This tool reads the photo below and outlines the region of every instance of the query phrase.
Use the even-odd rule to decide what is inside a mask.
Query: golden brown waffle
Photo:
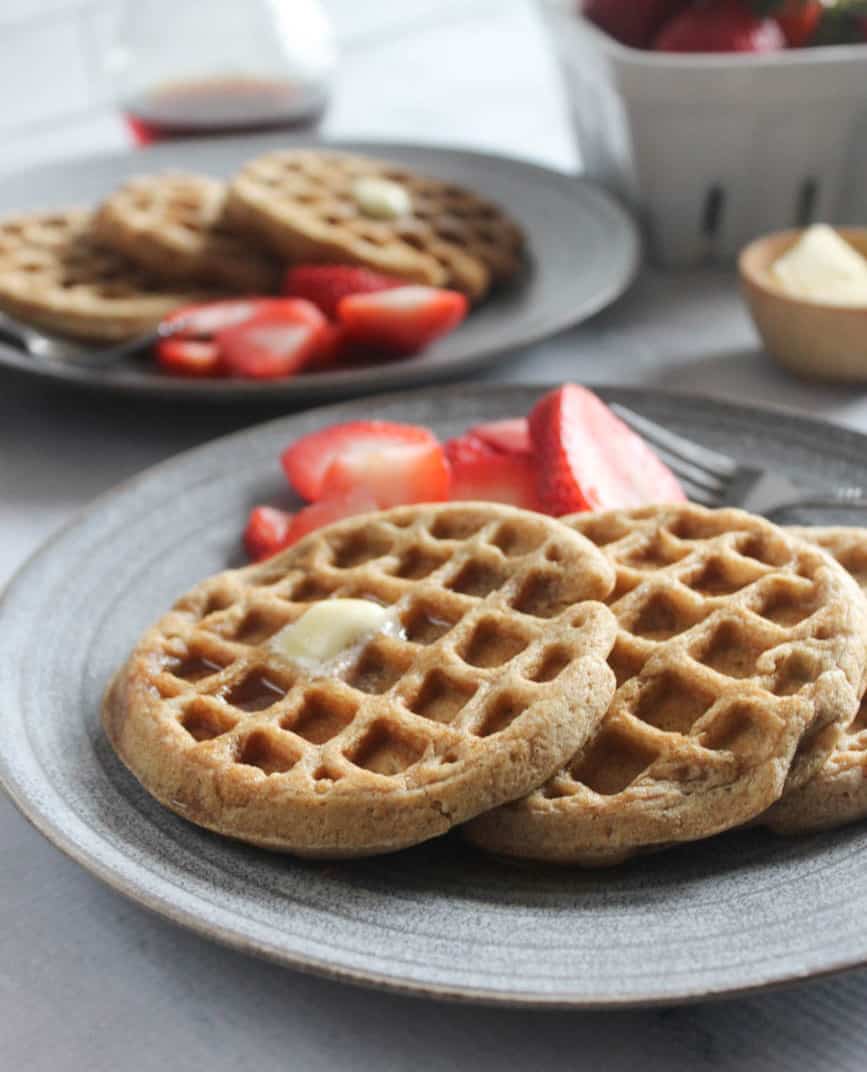
[[[607,552],[617,567],[618,579],[608,602],[621,627],[610,660],[619,684],[600,730],[561,772],[529,797],[477,819],[468,828],[469,838],[484,848],[507,854],[594,866],[616,863],[639,850],[708,836],[754,818],[779,797],[785,785],[802,785],[821,765],[856,712],[864,668],[867,607],[853,579],[821,551],[744,512],[683,505],[595,515],[575,515],[565,520]]]
[[[181,305],[215,296],[161,285],[150,275],[112,251],[96,243],[91,234],[88,214],[79,210],[14,217],[0,222],[0,309],[18,319],[53,333],[84,339],[108,341],[131,337],[153,328],[168,312]]]
[[[787,793],[761,818],[763,823],[778,832],[793,834],[829,828],[867,817],[867,697],[864,697],[854,720],[841,736],[834,750],[817,774],[799,789]],[[863,591],[867,592],[867,530],[858,528],[791,528],[786,531],[801,538],[815,542],[829,552],[855,579]]]
[[[217,285],[242,294],[265,294],[274,292],[279,284],[281,267],[276,260],[228,230],[222,220],[225,192],[224,184],[214,179],[188,174],[163,174],[132,178],[106,199],[97,210],[93,222],[94,233],[99,240],[163,280]]]
[[[249,162],[230,185],[226,213],[232,228],[265,243],[287,260],[354,263],[400,276],[412,282],[457,288],[475,302],[482,298],[492,284],[507,282],[521,270],[523,241],[521,232],[500,207],[459,186],[422,176],[395,164],[350,154],[309,150],[289,150],[267,154]],[[397,220],[372,219],[361,211],[353,194],[359,179],[380,178],[400,185],[410,195],[411,211]]]
[[[144,636],[105,696],[104,724],[117,753],[148,790],[168,807],[204,827],[269,848],[313,856],[339,857],[388,852],[432,837],[488,808],[520,796],[549,777],[596,727],[613,692],[614,680],[605,660],[616,635],[615,617],[597,600],[609,592],[615,578],[609,562],[587,541],[552,519],[494,504],[460,503],[399,508],[338,523],[319,531],[265,564],[217,575],[196,587]],[[316,602],[333,597],[366,598],[395,609],[405,636],[375,635],[342,670],[318,677],[275,656],[268,639]]]

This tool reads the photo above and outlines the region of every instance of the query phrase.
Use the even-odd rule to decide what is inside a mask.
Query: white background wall
[[[567,166],[574,162],[557,81],[529,0],[322,0],[333,21],[342,52],[334,103],[325,128],[331,134],[375,135],[460,143],[481,148],[498,148]],[[125,145],[127,136],[114,113],[99,69],[112,21],[124,0],[0,0],[0,171],[36,160]],[[372,107],[370,85],[376,86],[383,69],[390,71]],[[434,68],[430,66],[431,44],[441,37],[444,44]],[[204,14],[215,3],[244,3],[240,0],[201,0]],[[366,93],[353,91],[362,82]]]

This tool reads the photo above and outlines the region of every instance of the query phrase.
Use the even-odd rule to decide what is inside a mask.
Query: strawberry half
[[[159,366],[169,373],[191,377],[212,377],[220,375],[222,371],[222,365],[219,348],[213,341],[194,339],[170,337],[158,341],[156,348],[156,356]]]
[[[290,546],[312,531],[347,517],[375,511],[380,507],[371,495],[361,489],[356,489],[344,494],[335,494],[300,510],[292,517],[287,534],[285,546]]]
[[[491,445],[473,431],[446,443],[445,451],[451,471],[450,500],[494,501],[534,510],[540,509],[532,456],[526,452],[504,452]]]
[[[215,340],[220,351],[225,369],[230,375],[259,379],[273,379],[287,377],[300,371],[315,360],[319,350],[329,342],[327,321],[312,303],[299,299],[285,299],[278,304],[261,311],[250,319],[219,331]]]
[[[378,454],[393,448],[439,446],[438,441],[428,429],[418,426],[379,421],[355,421],[325,428],[303,437],[284,450],[281,456],[281,463],[291,486],[304,498],[314,502],[322,496],[326,475],[332,464],[338,458],[350,464],[355,458],[364,459],[367,455]]]
[[[400,278],[359,266],[340,264],[301,264],[289,268],[284,278],[283,292],[287,295],[308,300],[318,307],[323,314],[330,319],[336,319],[339,301],[351,295],[375,293],[405,285],[405,281]]]
[[[532,410],[529,419],[530,434],[535,451],[536,484],[543,508],[555,516],[588,510],[627,508],[648,504],[685,501],[686,497],[676,478],[641,438],[630,429],[592,392],[580,386],[568,384],[544,396]]]
[[[476,436],[489,445],[502,452],[524,454],[532,453],[532,446],[527,419],[522,417],[501,420],[480,424],[470,428],[468,434]]]
[[[290,527],[293,521],[293,515],[285,511],[265,505],[258,505],[251,510],[243,536],[244,546],[249,557],[255,561],[260,561],[277,553],[289,544]]]
[[[459,292],[432,287],[411,285],[399,287],[371,294],[357,294],[342,299],[338,305],[338,316],[346,331],[347,340],[359,346],[399,355],[407,355],[420,351],[434,340],[452,330],[465,318],[468,308],[467,298]]]
[[[424,444],[406,444],[363,453],[357,452],[337,456],[329,468],[324,480],[321,501],[359,489],[372,496],[381,509],[399,505],[443,501],[449,497],[450,472],[443,448],[436,442]]]

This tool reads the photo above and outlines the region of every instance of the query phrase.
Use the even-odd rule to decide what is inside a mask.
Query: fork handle
[[[778,505],[766,512],[766,516],[772,520],[776,515],[799,509],[841,508],[867,511],[867,490],[855,487],[843,487],[819,494],[801,497]]]

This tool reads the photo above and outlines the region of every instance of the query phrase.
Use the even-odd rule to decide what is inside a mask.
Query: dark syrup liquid
[[[322,88],[288,80],[272,80],[249,77],[226,77],[177,82],[159,86],[123,103],[124,117],[137,143],[144,144],[168,138],[216,135],[242,132],[311,127],[318,122],[326,107],[326,94]]]

